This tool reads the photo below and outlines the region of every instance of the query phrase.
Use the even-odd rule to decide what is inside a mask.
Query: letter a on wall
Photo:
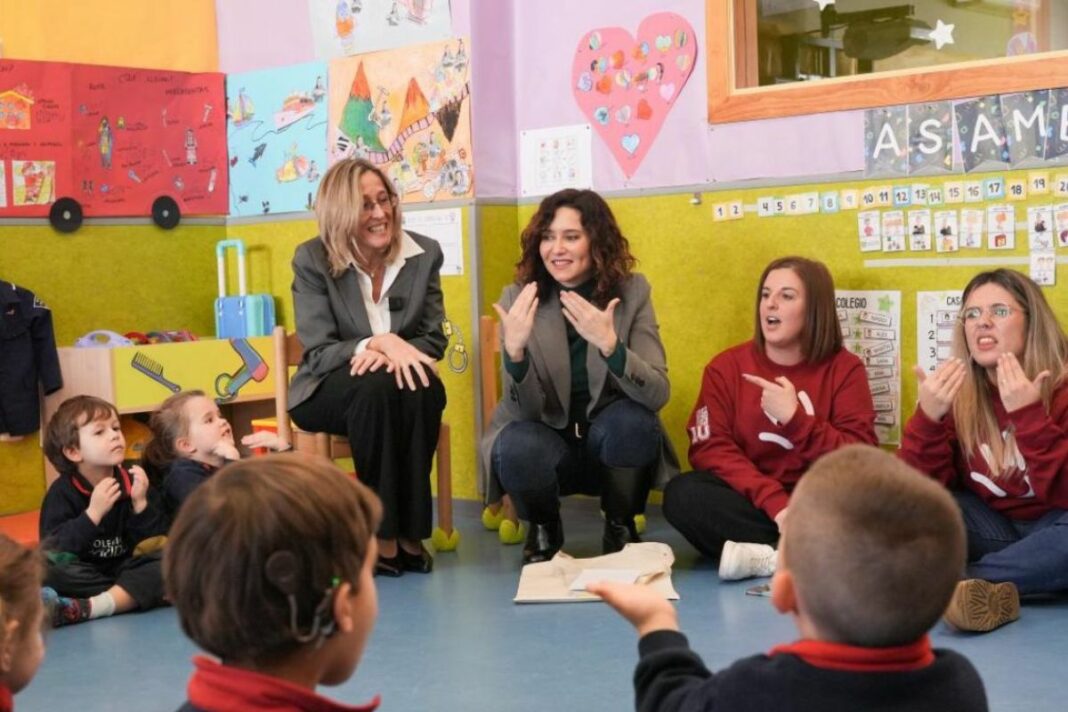
[[[639,25],[636,37],[621,27],[604,27],[585,33],[580,39],[574,55],[572,74],[572,91],[579,106],[596,132],[606,143],[627,177],[634,175],[658,134],[666,117],[694,68],[697,50],[695,33],[687,20],[674,13],[664,12],[647,16]]]

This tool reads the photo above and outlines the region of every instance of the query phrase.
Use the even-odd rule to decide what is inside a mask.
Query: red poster
[[[0,216],[45,216],[56,198],[69,193],[72,187],[70,134],[71,92],[71,65],[62,63],[9,61],[0,60]]]
[[[218,73],[194,74],[170,71],[75,65],[72,87],[75,108],[72,121],[74,174],[76,178],[72,197],[81,202],[88,216],[149,216],[153,200],[163,195],[174,198],[185,215],[226,214],[228,209],[224,76]]]

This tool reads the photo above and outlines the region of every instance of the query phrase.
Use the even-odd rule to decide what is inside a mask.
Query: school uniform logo
[[[774,443],[787,450],[792,450],[795,446],[790,440],[776,433],[763,431],[758,434],[758,439],[764,442]],[[799,391],[797,394],[799,404],[807,415],[814,416],[814,407],[809,395],[804,391]],[[782,424],[765,410],[764,413],[771,423],[778,426]]]
[[[709,418],[709,414],[707,406],[703,406],[695,412],[695,425],[688,428],[692,444],[707,441],[710,436]]]
[[[1027,464],[1016,443],[1012,427],[1002,432],[1004,450],[1000,467],[996,467],[995,458],[992,448],[986,443],[980,444],[979,451],[991,472],[998,471],[1003,473],[997,483],[988,476],[973,470],[970,474],[970,478],[998,498],[1006,498],[1011,497],[1023,499],[1034,498],[1036,495],[1027,472]]]

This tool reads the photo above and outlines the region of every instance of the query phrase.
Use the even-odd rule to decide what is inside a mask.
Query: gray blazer
[[[331,276],[326,250],[320,238],[316,237],[299,245],[292,261],[294,276],[292,287],[297,333],[304,347],[303,359],[290,382],[289,403],[290,410],[309,398],[330,372],[350,362],[359,341],[373,335],[354,267],[337,277]],[[413,241],[423,249],[424,253],[407,259],[387,293],[389,297],[403,300],[400,310],[391,314],[391,330],[420,350],[436,359],[441,359],[448,342],[443,330],[444,308],[439,272],[444,259],[438,242],[419,234],[408,232]]]
[[[558,295],[555,291],[550,297],[539,302],[527,351],[529,367],[521,383],[513,381],[506,369],[502,369],[502,396],[481,441],[481,483],[488,502],[496,501],[504,494],[491,472],[490,461],[493,444],[503,428],[513,421],[539,421],[554,429],[566,428],[568,423],[571,383],[570,356],[564,319]],[[627,350],[623,377],[614,376],[595,347],[588,349],[586,362],[591,398],[588,414],[622,398],[628,398],[657,413],[668,401],[670,393],[665,353],[652,304],[650,285],[643,275],[634,274],[623,285],[620,303],[613,314],[616,333]],[[678,461],[661,422],[664,434],[655,482],[659,487],[678,471]],[[521,286],[513,284],[505,286],[499,304],[508,310],[521,290]]]

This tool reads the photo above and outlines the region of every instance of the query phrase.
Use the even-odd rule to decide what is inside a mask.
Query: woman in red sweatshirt
[[[906,462],[946,484],[955,494],[968,531],[970,564],[947,613],[947,619],[961,629],[985,631],[1016,619],[1019,612],[1018,594],[1068,591],[1068,339],[1038,286],[1031,279],[1013,270],[1000,269],[975,275],[964,290],[960,317],[954,333],[953,356],[927,376],[919,368],[919,406],[905,428],[901,455]]]
[[[689,461],[696,471],[670,481],[664,491],[663,510],[665,516],[703,555],[719,559],[721,580],[773,574],[775,557],[772,547],[778,540],[792,490],[809,465],[822,455],[848,443],[876,444],[873,404],[862,360],[843,348],[842,329],[836,311],[833,279],[823,263],[800,257],[784,257],[769,263],[761,277],[756,298],[755,338],[720,353],[705,367],[700,395],[687,425],[690,438]]]

